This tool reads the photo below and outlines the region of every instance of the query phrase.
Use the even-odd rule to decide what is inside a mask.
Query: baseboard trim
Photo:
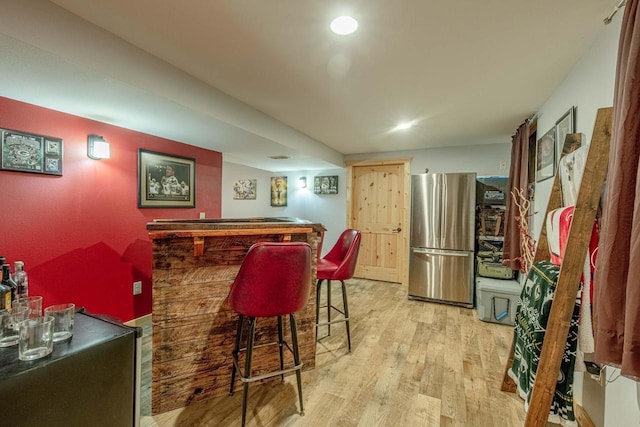
[[[127,326],[134,327],[141,326],[145,324],[149,323],[153,320],[151,320],[152,314],[149,314],[129,321],[123,323]]]

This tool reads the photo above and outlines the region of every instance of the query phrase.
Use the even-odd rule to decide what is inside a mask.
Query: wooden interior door
[[[348,163],[349,184],[348,195],[349,227],[361,230],[362,240],[355,276],[369,279],[402,283],[406,283],[407,267],[409,212],[409,188],[410,184],[409,165],[410,158],[391,160]]]

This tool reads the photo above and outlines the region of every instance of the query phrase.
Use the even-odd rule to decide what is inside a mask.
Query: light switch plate
[[[142,282],[140,281],[136,281],[134,282],[133,283],[133,295],[138,295],[142,293]]]

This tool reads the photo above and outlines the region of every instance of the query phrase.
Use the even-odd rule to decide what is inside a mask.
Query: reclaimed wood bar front
[[[305,370],[315,368],[315,301],[317,245],[321,237],[322,225],[293,218],[248,218],[244,219],[158,220],[147,224],[152,246],[153,306],[152,413],[157,414],[228,393],[232,362],[231,353],[236,335],[237,317],[226,302],[229,289],[250,246],[259,241],[301,241],[309,243],[312,249],[312,281],[308,304],[296,316],[298,329],[300,352]],[[279,366],[277,347],[268,346],[255,350],[253,360],[257,373],[265,372]],[[258,321],[257,344],[273,341],[278,337],[275,318]]]

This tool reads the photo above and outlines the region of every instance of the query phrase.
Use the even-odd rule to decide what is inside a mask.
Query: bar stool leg
[[[248,318],[249,324],[249,328],[247,340],[247,345],[245,365],[245,378],[249,378],[251,375],[251,366],[253,347],[254,347],[255,333],[256,318],[252,317]],[[244,427],[246,422],[246,411],[247,407],[248,395],[249,382],[244,382],[243,387],[243,394],[242,417],[242,426]]]
[[[347,296],[345,283],[342,279],[341,281],[342,285],[343,305],[343,309],[345,318],[346,328],[348,343],[348,351],[351,352],[350,333],[349,316]]]
[[[235,360],[237,360],[240,348],[244,319],[244,315],[239,315],[237,327],[237,331],[236,336],[234,348],[232,353]],[[235,362],[232,366],[232,372],[230,390],[229,395],[233,395],[234,391],[236,372]]]
[[[292,339],[294,362],[296,366],[300,364],[300,360],[298,342],[296,321],[293,313],[289,315],[290,320],[290,324]],[[304,411],[302,390],[301,375],[301,367],[298,369],[296,369],[296,375],[300,406],[300,414],[304,417]]]
[[[319,320],[320,306],[321,286],[323,280],[319,279],[318,281],[317,279],[316,296],[316,327],[315,325],[316,333],[316,341],[318,338],[318,326]]]
[[[284,370],[283,349],[283,325],[282,316],[277,316],[278,336],[278,342],[280,362],[280,370]],[[284,374],[285,373],[281,374],[281,381],[284,382]]]
[[[328,321],[327,328],[327,335],[330,336],[331,326],[331,307],[332,309],[331,302],[331,280],[327,278],[327,323]]]

